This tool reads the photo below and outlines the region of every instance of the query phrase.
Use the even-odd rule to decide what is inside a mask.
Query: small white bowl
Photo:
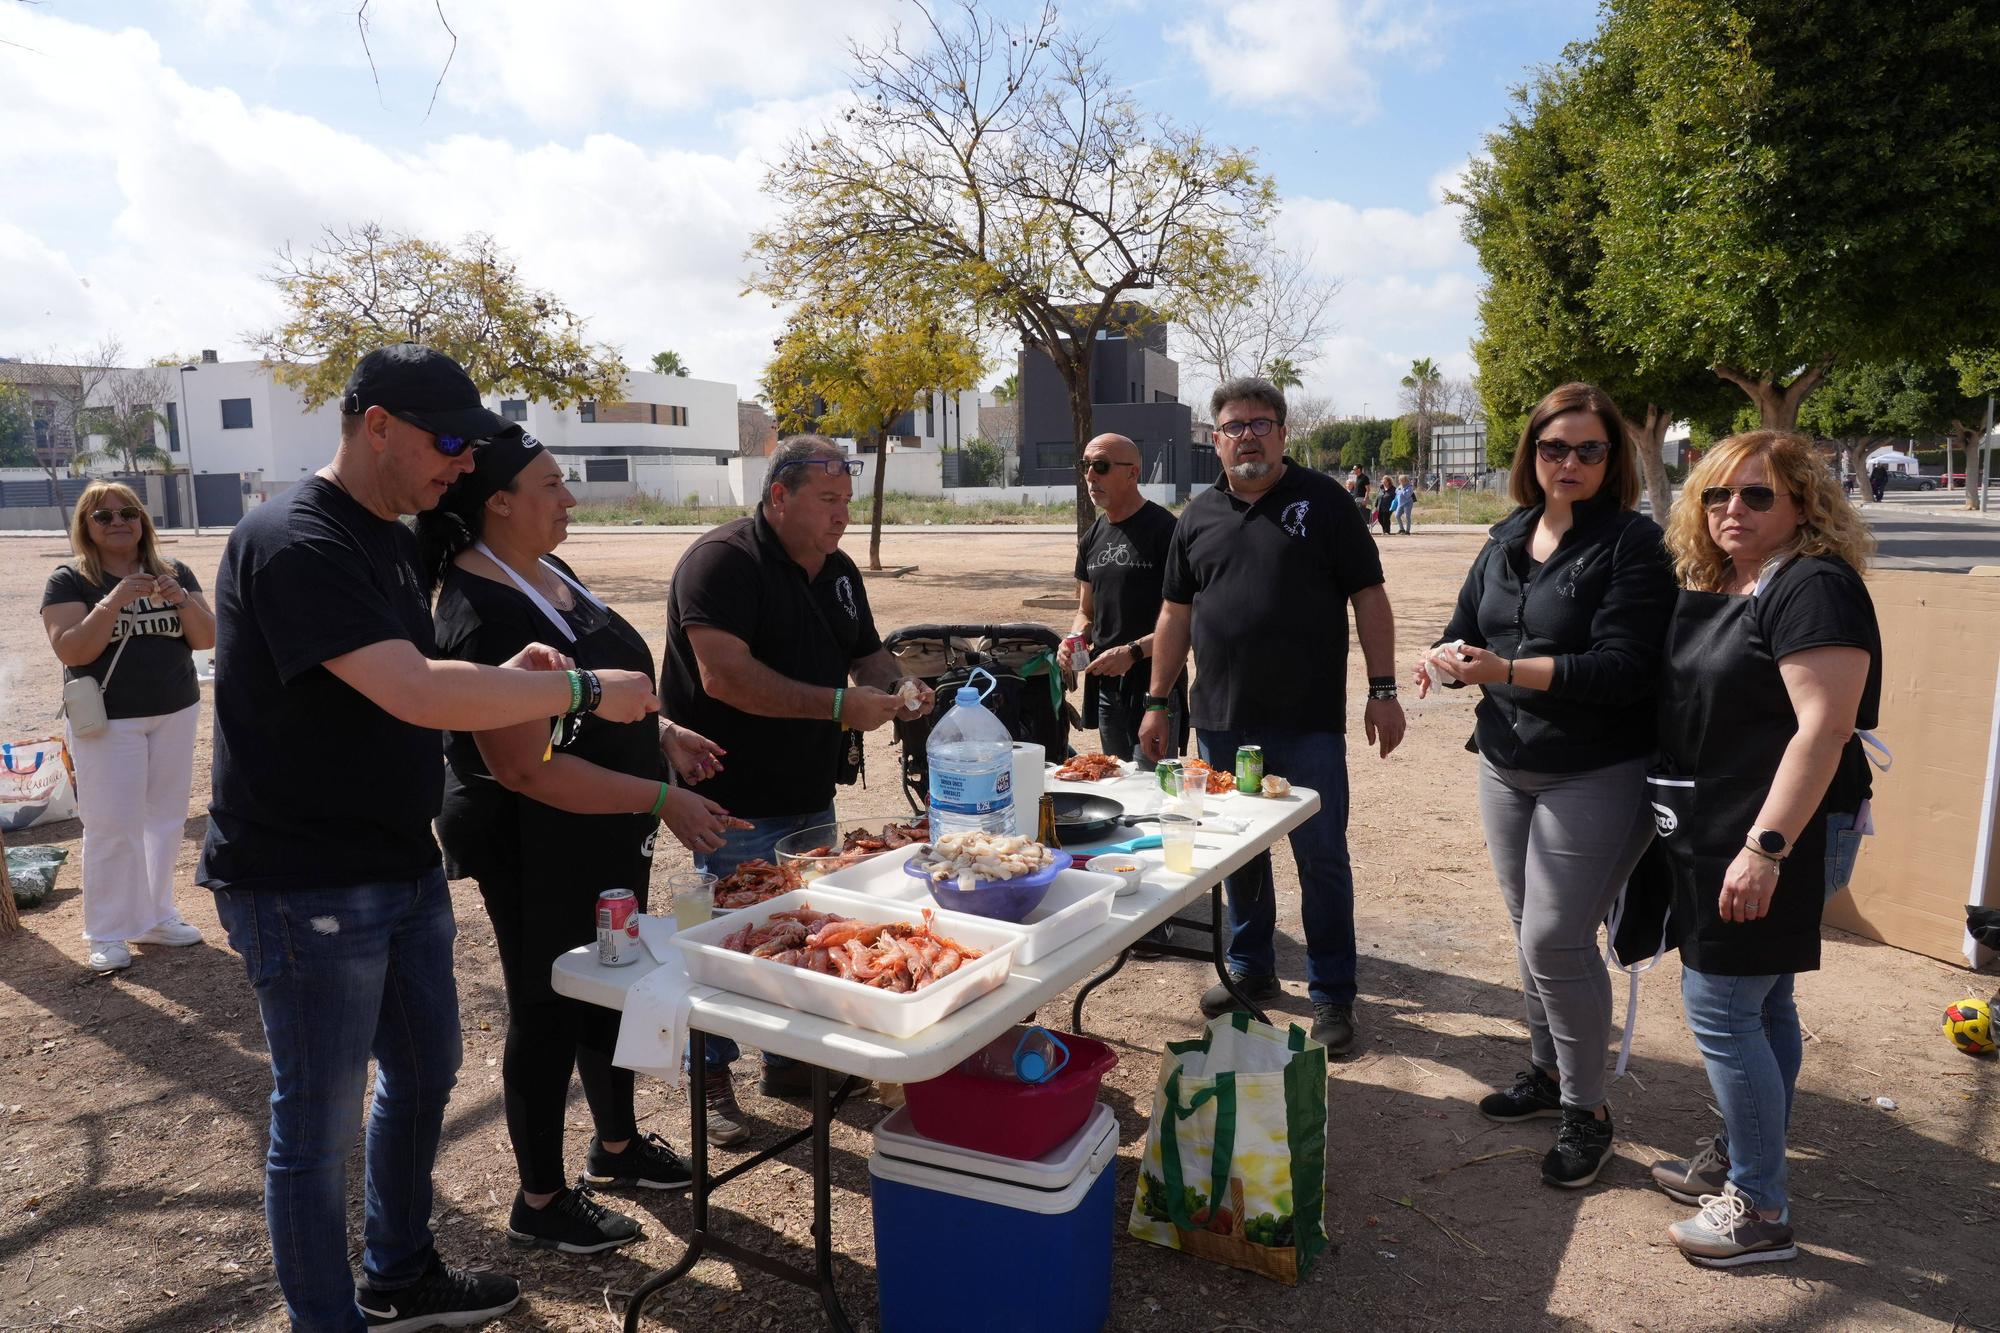
[[[1111,852],[1092,858],[1082,867],[1093,873],[1114,875],[1122,882],[1113,896],[1123,896],[1134,891],[1139,887],[1148,868],[1147,864],[1129,853]]]

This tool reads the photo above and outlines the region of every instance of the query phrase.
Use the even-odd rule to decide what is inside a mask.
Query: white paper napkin
[[[615,1064],[659,1079],[672,1088],[680,1088],[685,1082],[683,1064],[693,983],[686,974],[681,951],[671,943],[674,926],[672,918],[640,917],[640,937],[660,965],[632,985],[627,994],[613,1060]]]

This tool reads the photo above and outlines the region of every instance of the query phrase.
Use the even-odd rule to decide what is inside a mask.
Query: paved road
[[[1946,497],[1945,493],[1901,492],[1891,493],[1881,505],[1867,505],[1863,510],[1878,538],[1877,566],[1884,568],[1926,569],[1944,572],[1963,572],[1976,565],[2000,567],[2000,512],[1970,513],[1962,509],[1963,493]]]

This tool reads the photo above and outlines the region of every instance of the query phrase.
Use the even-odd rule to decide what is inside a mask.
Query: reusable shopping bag
[[[1327,1098],[1327,1052],[1296,1024],[1283,1032],[1240,1011],[1212,1020],[1198,1039],[1167,1043],[1128,1230],[1134,1237],[1295,1285],[1327,1242],[1323,1221]]]
[[[51,821],[74,819],[77,815],[74,776],[64,741],[54,737],[0,743],[0,830],[18,831]]]

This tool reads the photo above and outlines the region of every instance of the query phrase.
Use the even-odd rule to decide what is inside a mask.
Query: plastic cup
[[[714,906],[714,890],[719,878],[710,872],[686,871],[670,875],[668,881],[677,931],[702,924],[712,918]]]
[[[1164,814],[1160,823],[1164,869],[1170,872],[1190,876],[1194,871],[1193,857],[1195,835],[1200,825],[1199,821],[1182,815]]]

